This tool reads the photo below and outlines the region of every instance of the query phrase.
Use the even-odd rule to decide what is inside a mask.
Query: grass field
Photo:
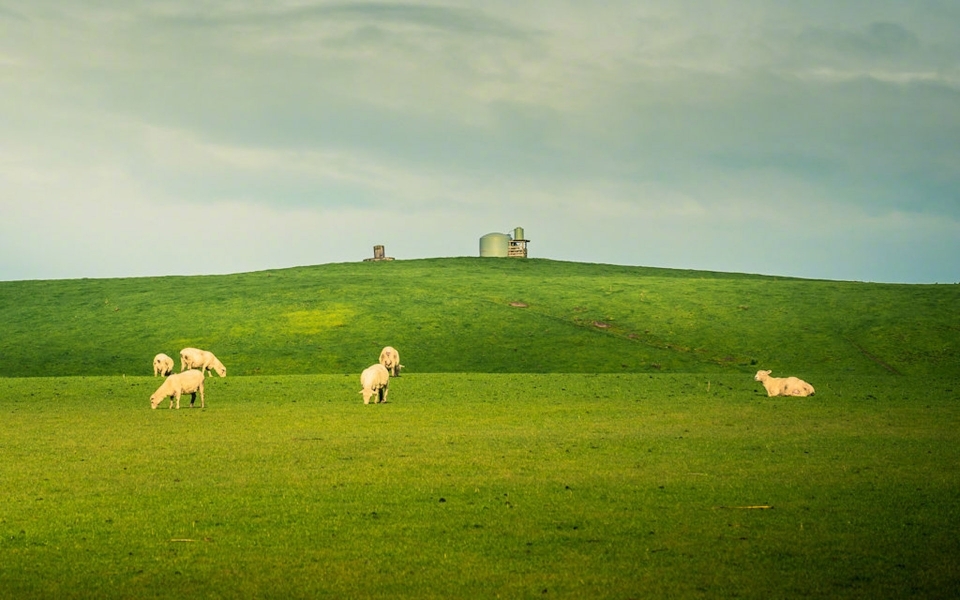
[[[787,279],[771,277],[531,260],[457,258],[375,263],[336,264],[224,276],[0,282],[0,376],[127,375],[150,374],[153,355],[164,352],[176,358],[180,348],[191,346],[212,350],[227,366],[230,375],[357,373],[376,360],[383,345],[396,346],[409,372],[608,372],[755,372],[760,367],[801,376],[823,373],[960,373],[960,285],[894,285]]]
[[[757,382],[737,376],[641,374],[561,375],[417,374],[394,379],[388,404],[363,406],[354,376],[262,376],[209,380],[207,409],[149,410],[147,398],[159,381],[144,377],[21,378],[4,380],[0,521],[0,589],[5,597],[598,597],[949,597],[960,584],[960,410],[955,389],[892,376],[867,382],[850,379],[829,383],[810,399],[768,399]]]
[[[322,266],[213,277],[0,282],[0,598],[130,598],[149,597],[370,598],[953,597],[960,582],[960,286],[901,286],[537,261],[440,259]],[[148,398],[161,381],[150,377],[152,355],[191,345],[215,350],[230,376],[206,380],[207,409],[150,410]],[[358,375],[386,344],[396,345],[407,368],[384,405],[362,405]],[[811,399],[768,398],[752,376],[759,367],[806,378],[818,389]]]

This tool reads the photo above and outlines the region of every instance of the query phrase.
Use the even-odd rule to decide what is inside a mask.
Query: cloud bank
[[[532,241],[530,255],[555,259],[843,279],[906,282],[960,281],[960,13],[954,2],[814,1],[775,7],[761,1],[609,3],[596,7],[570,2],[181,2],[77,3],[42,1],[0,6],[0,279],[100,277],[234,272],[361,259],[380,243],[396,258],[476,255],[479,236],[523,225]]]

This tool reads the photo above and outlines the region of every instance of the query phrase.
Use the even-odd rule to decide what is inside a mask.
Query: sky
[[[30,0],[0,0],[0,280],[126,277],[231,273],[362,260],[380,243],[396,259],[478,255],[481,235],[524,227],[531,258],[890,283],[960,283],[960,3],[955,0],[663,0],[606,2],[466,0],[355,2],[220,0]]]

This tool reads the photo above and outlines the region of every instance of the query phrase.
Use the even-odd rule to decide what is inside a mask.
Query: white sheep
[[[217,358],[212,352],[207,351],[194,348],[185,348],[180,351],[181,367],[181,373],[185,370],[194,368],[200,370],[205,373],[211,370],[216,372],[221,377],[226,377],[226,368]]]
[[[390,375],[395,377],[400,375],[400,370],[404,367],[400,363],[399,354],[397,350],[390,346],[386,346],[381,352],[379,358],[379,364],[383,365],[388,371]]]
[[[369,404],[370,399],[374,394],[378,395],[377,403],[385,403],[387,399],[389,379],[389,373],[385,367],[378,363],[367,368],[361,373],[360,380],[363,389],[359,393],[363,395],[364,404]]]
[[[155,409],[165,398],[170,397],[170,408],[172,408],[176,399],[176,408],[179,408],[181,394],[191,394],[190,406],[193,407],[198,391],[201,399],[201,408],[205,408],[204,387],[204,374],[198,370],[193,369],[170,375],[150,398],[151,408]]]
[[[815,391],[812,385],[796,377],[778,378],[774,377],[770,377],[771,370],[759,370],[755,376],[755,380],[762,382],[768,394],[768,397],[779,396],[798,396],[802,397],[815,395]]]
[[[173,373],[174,367],[174,360],[166,354],[161,353],[156,355],[153,361],[154,377],[158,375],[168,376]]]

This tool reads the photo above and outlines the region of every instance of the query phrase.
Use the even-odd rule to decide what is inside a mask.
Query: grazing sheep
[[[161,353],[156,355],[153,361],[154,376],[160,375],[167,376],[172,375],[174,368],[174,360],[166,354]]]
[[[363,394],[364,404],[369,404],[370,399],[374,394],[378,395],[377,403],[385,403],[387,398],[389,379],[389,373],[385,367],[378,363],[367,368],[361,373],[360,380],[363,388],[360,393]]]
[[[164,382],[150,398],[151,408],[155,410],[164,398],[170,397],[170,404],[169,408],[173,408],[174,398],[176,399],[176,408],[179,409],[180,398],[182,394],[191,393],[190,407],[192,408],[198,391],[201,399],[201,408],[205,408],[204,387],[204,373],[198,370],[193,369],[168,376]]]
[[[400,375],[400,371],[404,366],[400,364],[398,351],[389,345],[381,351],[379,358],[379,364],[383,365],[388,371],[390,375],[395,377]]]
[[[226,368],[211,352],[194,348],[185,348],[180,351],[181,367],[181,372],[187,369],[193,368],[206,372],[211,370],[216,372],[221,378],[226,376]]]
[[[755,376],[755,380],[762,382],[768,394],[768,397],[779,396],[798,396],[802,397],[815,395],[815,391],[812,385],[802,380],[795,377],[780,378],[770,377],[771,370],[759,370]]]

